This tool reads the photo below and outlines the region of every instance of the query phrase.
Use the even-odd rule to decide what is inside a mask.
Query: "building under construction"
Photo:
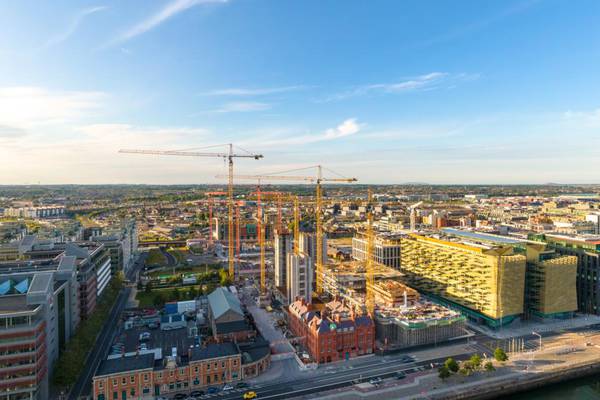
[[[375,314],[376,337],[379,345],[386,349],[393,349],[440,343],[451,339],[465,335],[466,318],[458,312],[430,302],[419,300],[405,307],[378,307]]]
[[[401,244],[399,236],[389,233],[377,233],[374,238],[372,258],[375,262],[396,269],[400,269],[400,259]],[[353,259],[360,261],[366,260],[368,241],[366,233],[362,232],[352,238],[352,255]]]

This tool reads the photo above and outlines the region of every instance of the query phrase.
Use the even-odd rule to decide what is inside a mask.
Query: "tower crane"
[[[369,312],[373,318],[374,316],[375,301],[374,296],[374,287],[375,283],[374,274],[374,264],[373,260],[374,254],[374,238],[373,227],[372,192],[370,188],[368,191],[367,214],[368,225],[367,226],[367,241],[366,264],[366,299],[365,303],[368,314]]]
[[[322,285],[323,265],[323,238],[321,212],[322,212],[322,182],[343,183],[357,182],[357,178],[347,178],[343,177],[335,178],[329,178],[323,177],[323,169],[325,168],[318,164],[317,166],[308,167],[297,169],[296,171],[317,168],[316,176],[290,176],[273,174],[257,175],[235,175],[235,179],[264,180],[297,181],[302,181],[312,183],[316,183],[316,204],[315,209],[316,231],[316,283],[316,290],[318,294],[322,294],[323,289]],[[289,171],[284,171],[279,173],[291,172]],[[222,177],[222,175],[217,175],[217,177]],[[296,236],[295,240],[299,240]]]
[[[221,158],[228,162],[228,266],[229,274],[231,279],[235,279],[234,252],[233,240],[234,242],[233,221],[234,206],[233,195],[233,158],[252,158],[256,160],[263,158],[263,154],[253,154],[248,152],[244,153],[234,153],[234,144],[228,143],[228,152],[200,152],[194,151],[166,150],[151,150],[129,149],[121,149],[118,153],[155,155],[183,156],[192,157],[212,157]],[[210,146],[210,147],[225,146],[225,145]]]

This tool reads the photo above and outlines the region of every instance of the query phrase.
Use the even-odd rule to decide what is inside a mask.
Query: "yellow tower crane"
[[[322,211],[322,182],[343,183],[357,182],[357,178],[347,178],[343,177],[335,178],[327,178],[323,177],[322,171],[324,167],[318,165],[299,169],[295,171],[317,168],[316,176],[294,176],[278,175],[275,173],[268,175],[236,175],[233,177],[237,179],[258,180],[300,181],[316,183],[316,200],[315,209],[316,231],[316,241],[315,245],[316,249],[316,290],[318,294],[322,294],[323,289],[322,285],[323,267],[323,242],[322,221],[321,217]],[[299,241],[299,237],[294,237],[295,241]],[[224,177],[221,175],[217,175],[217,178]],[[300,234],[295,230],[294,234]],[[282,173],[290,171],[283,171]]]
[[[228,266],[229,274],[231,279],[235,279],[234,250],[234,238],[233,215],[234,211],[233,190],[233,158],[251,158],[258,160],[264,156],[260,154],[253,154],[248,152],[244,153],[234,153],[234,145],[230,143],[231,144],[210,146],[211,147],[224,146],[228,146],[228,152],[220,153],[189,151],[170,150],[172,151],[157,150],[123,149],[119,150],[120,153],[154,155],[185,156],[192,157],[214,157],[221,158],[228,161]]]
[[[373,291],[375,283],[374,274],[374,264],[373,260],[374,246],[373,219],[372,200],[372,192],[370,188],[368,191],[367,210],[367,238],[366,267],[366,299],[365,303],[368,314],[369,312],[373,316],[375,306],[374,291]]]

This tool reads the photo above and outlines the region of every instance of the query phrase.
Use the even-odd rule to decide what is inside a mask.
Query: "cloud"
[[[223,105],[219,108],[208,112],[213,113],[219,113],[242,112],[251,112],[262,111],[270,109],[271,105],[267,103],[259,102],[230,102]]]
[[[306,86],[301,86],[285,86],[281,87],[261,88],[233,88],[219,89],[201,93],[201,95],[212,96],[258,96],[281,93],[304,89]]]
[[[367,95],[382,94],[397,94],[409,92],[433,90],[446,88],[447,89],[455,87],[458,83],[475,80],[479,78],[479,74],[468,74],[464,73],[452,74],[445,72],[433,72],[406,79],[401,81],[384,83],[371,84],[359,86],[347,91],[332,95],[319,100],[316,102],[326,102],[344,100],[349,98]]]
[[[345,120],[336,127],[325,130],[322,134],[317,134],[297,135],[281,138],[273,138],[273,137],[261,139],[253,138],[251,144],[260,143],[261,148],[270,147],[275,147],[287,145],[301,145],[334,140],[355,135],[360,132],[364,125],[357,122],[357,118],[350,118]]]
[[[101,92],[65,91],[54,91],[39,87],[20,86],[18,87],[0,87],[0,125],[24,129],[35,126],[62,123],[75,120],[101,107],[107,95]]]
[[[563,116],[565,120],[579,124],[583,127],[600,127],[600,108],[594,110],[588,111],[570,111],[565,112]]]
[[[172,1],[156,13],[135,25],[108,43],[103,47],[108,47],[115,44],[124,42],[152,30],[173,17],[187,10],[199,5],[214,3],[225,3],[229,0],[176,0]]]
[[[102,11],[108,8],[104,6],[96,6],[80,11],[74,18],[64,31],[51,38],[46,42],[45,47],[50,47],[61,43],[65,41],[76,32],[80,25],[84,20],[88,16],[101,11]]]

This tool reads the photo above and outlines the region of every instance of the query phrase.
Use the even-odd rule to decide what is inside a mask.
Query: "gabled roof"
[[[193,348],[190,360],[195,361],[214,358],[219,357],[223,357],[235,355],[240,353],[238,347],[234,343],[228,342],[223,343],[215,344],[209,344],[204,348]]]
[[[242,316],[243,314],[239,300],[235,295],[225,288],[219,287],[212,292],[208,297],[209,306],[212,312],[214,318],[219,318],[230,310]]]

